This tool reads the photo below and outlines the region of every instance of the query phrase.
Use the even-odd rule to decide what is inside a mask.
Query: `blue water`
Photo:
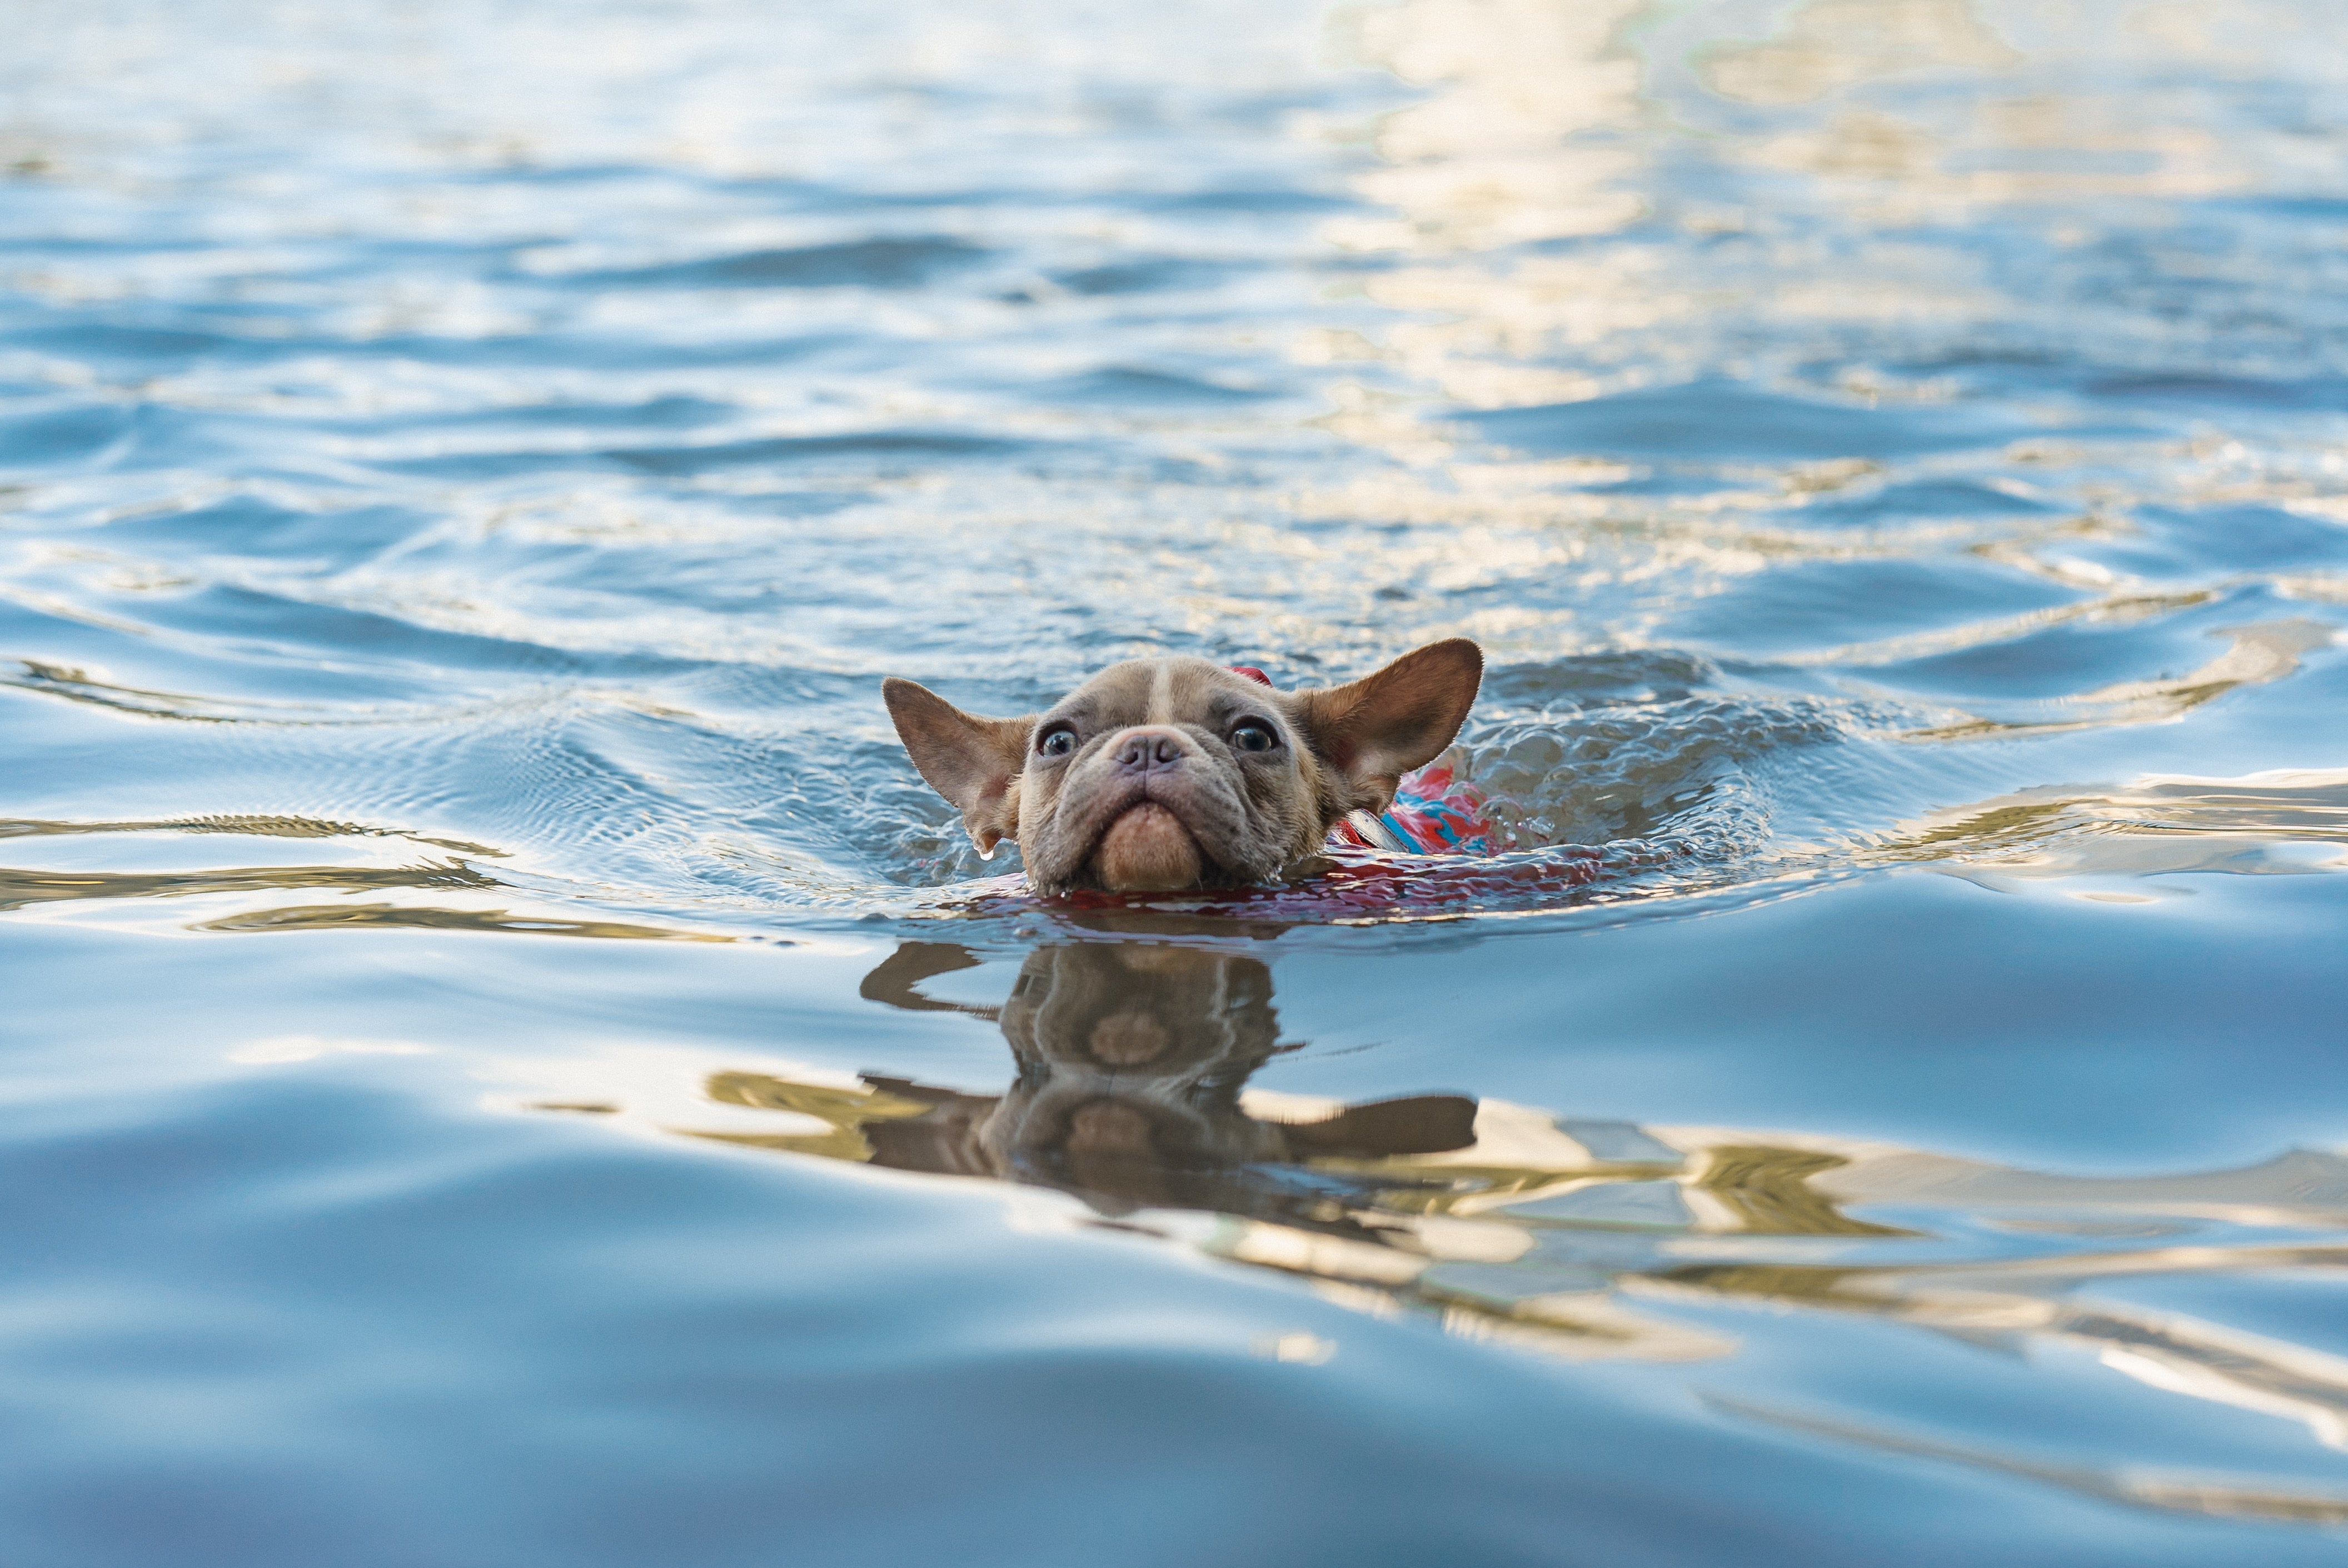
[[[2324,6],[1929,1],[777,7],[701,0],[329,7],[23,0],[0,64],[0,1077],[2,1561],[30,1565],[953,1563],[2319,1563],[2348,1546],[2348,58]],[[1118,657],[1196,652],[1312,685],[1463,633],[1490,669],[1462,746],[1508,847],[1370,899],[1305,884],[1235,904],[1066,907],[1000,881],[896,747],[877,682],[904,674],[978,712],[1029,712]]]

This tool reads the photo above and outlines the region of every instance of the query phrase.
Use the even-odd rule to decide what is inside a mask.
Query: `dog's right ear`
[[[1316,751],[1335,769],[1352,793],[1348,807],[1383,810],[1392,801],[1400,775],[1436,759],[1454,741],[1478,693],[1482,671],[1482,651],[1468,639],[1451,639],[1417,648],[1366,677],[1338,688],[1298,693],[1305,729]]]
[[[991,719],[966,713],[916,682],[891,677],[882,682],[882,695],[901,742],[925,782],[961,811],[966,828],[983,857],[990,858],[1000,841],[1017,838],[1019,785],[1035,718]]]

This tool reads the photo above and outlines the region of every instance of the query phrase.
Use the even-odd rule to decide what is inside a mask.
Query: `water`
[[[1437,0],[1373,5],[416,4],[382,7],[17,2],[0,89],[0,957],[7,1060],[3,1553],[24,1564],[1054,1563],[2315,1563],[2348,1561],[2348,879],[2347,58],[2325,6]],[[1511,840],[1496,859],[1156,907],[1037,905],[975,856],[894,746],[876,684],[901,673],[982,712],[1025,712],[1121,656],[1191,651],[1311,684],[1456,633],[1483,641],[1492,671],[1463,744]]]

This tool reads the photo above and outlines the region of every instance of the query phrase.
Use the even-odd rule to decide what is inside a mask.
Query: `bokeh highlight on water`
[[[0,66],[0,972],[9,1067],[5,1557],[27,1563],[2324,1563],[2347,1553],[2347,888],[2348,57],[2322,5],[1927,0],[765,7],[726,0],[357,7],[19,3]],[[1211,902],[1041,904],[976,856],[893,743],[876,683],[907,674],[979,711],[1025,712],[1117,657],[1193,652],[1313,684],[1459,633],[1490,659],[1462,753],[1509,838],[1489,860],[1383,866]]]

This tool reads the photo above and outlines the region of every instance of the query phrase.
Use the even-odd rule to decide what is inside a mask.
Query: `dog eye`
[[[1073,731],[1064,726],[1047,731],[1037,738],[1036,748],[1039,754],[1049,756],[1064,756],[1076,750],[1076,737]]]
[[[1249,722],[1240,725],[1232,732],[1231,742],[1239,750],[1252,753],[1263,753],[1273,749],[1278,743],[1278,737],[1269,727],[1260,723]]]

